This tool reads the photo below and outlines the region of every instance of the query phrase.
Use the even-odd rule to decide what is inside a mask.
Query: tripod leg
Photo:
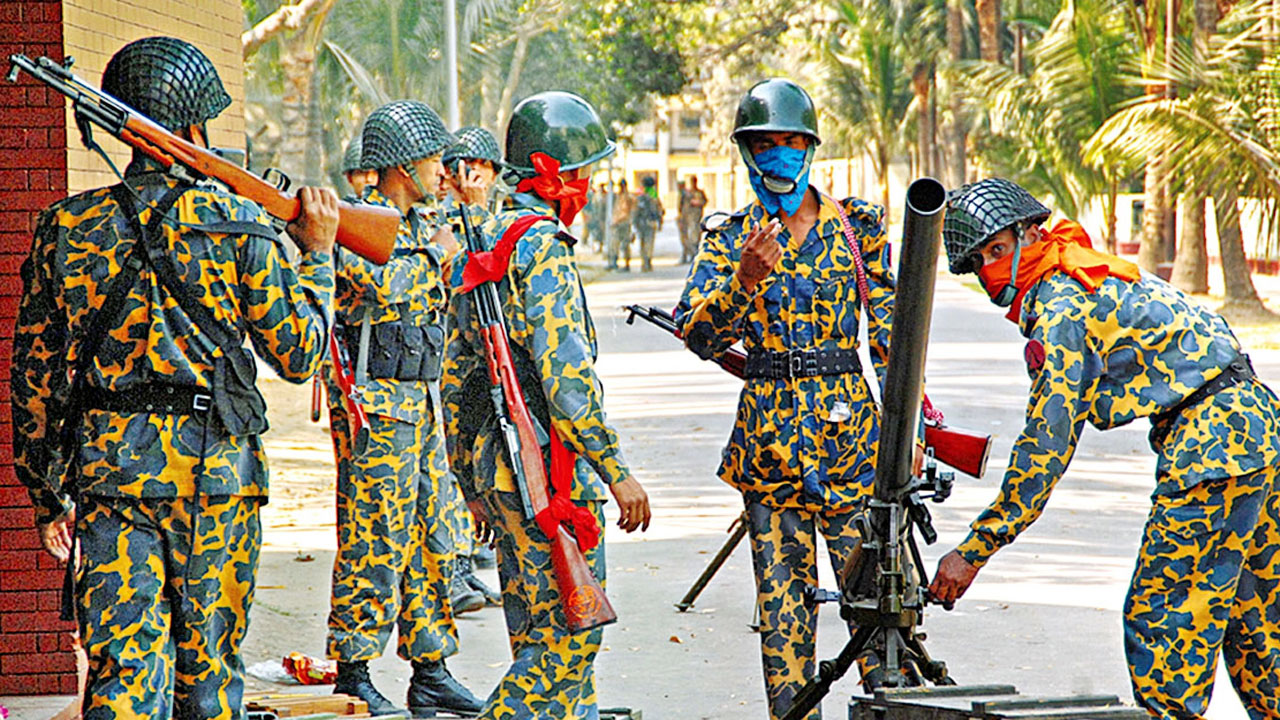
[[[735,522],[732,533],[699,577],[680,601],[674,606],[681,612],[685,612],[693,605],[697,598],[712,578],[732,553],[745,536],[747,531],[747,519],[745,511]]]
[[[863,627],[858,630],[835,659],[819,662],[818,671],[796,695],[792,705],[781,720],[803,720],[821,701],[829,692],[832,684],[843,676],[856,659],[869,644],[879,628],[873,627]]]

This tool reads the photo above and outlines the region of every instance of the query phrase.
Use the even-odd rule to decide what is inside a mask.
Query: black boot
[[[496,567],[496,554],[493,548],[486,544],[481,544],[471,556],[474,567],[482,569],[492,568]]]
[[[338,666],[338,674],[333,694],[344,694],[353,696],[367,703],[369,713],[374,716],[396,715],[401,716],[408,715],[405,710],[397,707],[388,699],[380,693],[372,683],[369,674],[367,661],[345,662],[339,661]]]
[[[466,575],[471,573],[469,559],[458,555],[455,559],[454,569],[450,583],[449,592],[450,605],[455,616],[482,609],[486,603],[485,597],[468,583]],[[463,562],[464,558],[467,562],[464,570]]]
[[[424,662],[413,661],[413,673],[407,697],[407,704],[414,718],[435,718],[438,711],[446,711],[465,717],[475,717],[481,710],[484,704],[451,675],[443,661]]]
[[[481,594],[486,604],[490,606],[502,606],[502,598],[500,594],[488,586],[475,574],[471,556],[459,556],[455,569],[455,573],[460,574],[470,588]]]

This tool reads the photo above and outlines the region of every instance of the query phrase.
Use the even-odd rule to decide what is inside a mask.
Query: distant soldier
[[[1051,211],[1015,183],[993,177],[954,191],[947,206],[942,234],[952,274],[976,273],[986,292],[1028,340],[1024,353],[1032,382],[1025,427],[1015,442],[999,495],[973,522],[967,539],[941,560],[930,591],[938,599],[951,602],[963,595],[985,563],[1039,517],[1052,491],[1067,469],[1086,421],[1103,430],[1150,418],[1150,447],[1158,454],[1155,491],[1123,612],[1124,640],[1134,698],[1154,717],[1182,720],[1205,717],[1221,648],[1234,686],[1252,719],[1280,718],[1280,401],[1258,378],[1225,321],[1165,282],[1142,273],[1130,262],[1095,250],[1081,225],[1065,219],[1045,230]]]
[[[433,204],[442,176],[441,154],[454,140],[433,110],[421,102],[403,100],[382,106],[369,115],[362,129],[362,165],[377,169],[378,182],[364,192],[364,202],[397,209],[403,216],[392,259],[381,267],[344,250],[337,253],[336,330],[353,365],[354,379],[369,422],[368,447],[356,447],[342,395],[332,382],[329,398],[332,435],[338,460],[337,553],[334,564],[327,655],[338,660],[336,691],[365,699],[373,715],[401,712],[371,684],[367,662],[381,655],[394,625],[398,630],[398,654],[413,665],[406,703],[415,716],[431,717],[438,709],[474,714],[481,702],[451,676],[443,660],[457,651],[457,634],[449,593],[454,563],[452,528],[443,512],[453,500],[441,426],[435,421],[430,386],[439,379],[444,337],[444,314],[448,297],[445,274],[458,245],[432,212],[419,213],[418,203]]]
[[[585,204],[591,166],[614,151],[592,106],[570,93],[548,92],[529,97],[514,108],[506,138],[506,162],[520,178],[512,210],[497,215],[483,227],[484,242],[492,249],[522,217],[545,216],[503,246],[510,255],[498,261],[501,304],[521,391],[549,447],[560,443],[572,456],[568,512],[553,497],[554,519],[570,523],[597,578],[603,580],[606,571],[602,530],[606,486],[621,508],[620,526],[628,532],[649,525],[649,500],[623,458],[616,432],[605,421],[599,380],[595,372],[596,339],[574,258],[574,239],[560,228],[569,226]],[[538,522],[525,516],[503,446],[503,435],[488,397],[489,376],[472,293],[456,293],[451,300],[453,324],[449,338],[443,392],[452,465],[478,523],[496,532],[503,604],[514,661],[489,697],[480,716],[487,719],[597,718],[593,663],[603,637],[601,628],[575,633],[568,628],[552,566],[551,544]],[[465,264],[453,270],[455,291],[461,286]]]
[[[696,254],[698,245],[701,235],[701,224],[707,201],[706,195],[698,186],[698,180],[696,175],[690,175],[680,193],[680,202],[678,222],[682,248],[681,263],[691,262]]]
[[[501,178],[504,165],[496,138],[488,131],[481,127],[461,127],[455,134],[457,140],[443,155],[447,182],[451,195],[456,199],[465,200],[471,204],[482,206],[488,213],[494,213],[502,208],[511,190]],[[458,164],[463,162],[474,177],[474,181],[483,192],[483,197],[476,203],[473,198],[463,198]]]
[[[302,215],[287,228],[302,254],[294,266],[261,207],[214,184],[180,181],[136,150],[120,184],[60,200],[40,215],[30,256],[22,267],[24,290],[18,314],[11,378],[16,473],[31,494],[42,544],[52,555],[76,568],[72,594],[89,670],[81,709],[85,718],[243,718],[243,671],[240,649],[247,629],[262,537],[259,510],[268,493],[266,460],[260,435],[267,427],[265,402],[255,387],[256,363],[244,340],[284,379],[302,383],[317,369],[325,353],[333,288],[332,254],[337,224],[337,196],[331,190],[301,189]],[[102,89],[198,147],[207,147],[206,123],[232,104],[212,63],[197,47],[170,37],[150,37],[127,44],[108,61]]]
[[[621,180],[613,200],[613,211],[609,249],[607,259],[606,270],[615,270],[630,271],[631,245],[633,239],[631,219],[636,200],[634,196],[628,192],[626,180]],[[625,264],[620,267],[618,261],[620,254],[625,258]]]
[[[637,197],[632,213],[632,226],[639,241],[642,272],[651,272],[653,249],[655,237],[662,224],[664,210],[656,191],[656,180],[651,176],[645,176],[642,180],[642,190]]]
[[[698,250],[675,316],[689,349],[703,358],[715,357],[740,340],[749,357],[736,421],[718,475],[743,493],[757,582],[762,660],[770,717],[784,716],[814,668],[816,609],[805,591],[817,582],[817,534],[824,536],[832,568],[839,574],[860,538],[854,522],[872,487],[879,415],[858,356],[858,327],[865,321],[876,378],[884,382],[895,288],[883,208],[853,197],[840,201],[821,195],[809,182],[809,168],[819,138],[816,110],[808,94],[792,81],[774,78],[754,85],[739,102],[732,136],[746,164],[756,199],[706,235]],[[874,686],[879,659],[870,651],[857,659],[865,681]],[[864,273],[869,297],[860,298],[858,276]]]
[[[377,184],[377,171],[363,167],[361,133],[358,129],[346,146],[342,160],[342,171],[344,176],[354,193],[352,197],[356,199],[363,197],[365,188]]]

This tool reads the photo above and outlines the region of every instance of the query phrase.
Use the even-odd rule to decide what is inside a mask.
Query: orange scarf
[[[1094,292],[1109,275],[1131,282],[1140,279],[1140,270],[1135,264],[1093,249],[1091,241],[1084,228],[1074,221],[1060,220],[1040,241],[1021,249],[1021,256],[1016,280],[1012,284],[1019,290],[1005,317],[1015,323],[1019,322],[1021,303],[1026,292],[1046,275],[1059,269],[1082,284],[1088,292]],[[1010,282],[1011,267],[1014,254],[1010,254],[981,268],[978,274],[989,294],[996,293]]]

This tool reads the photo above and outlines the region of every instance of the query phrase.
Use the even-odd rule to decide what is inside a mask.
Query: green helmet
[[[348,143],[344,152],[341,165],[341,171],[344,173],[371,169],[362,164],[362,136],[361,132],[357,132],[352,137]]]
[[[368,116],[361,131],[362,157],[361,163],[364,168],[377,169],[408,165],[418,160],[440,154],[455,141],[436,112],[424,103],[412,100],[399,100],[383,105]]]
[[[732,139],[740,144],[744,134],[754,132],[792,132],[807,135],[813,139],[815,145],[822,143],[818,131],[817,113],[812,100],[805,90],[791,80],[776,78],[757,83],[741,99],[736,113]]]
[[[506,133],[506,160],[508,168],[521,175],[528,176],[535,172],[531,158],[534,153],[542,152],[559,161],[563,170],[572,170],[598,161],[614,153],[615,145],[609,139],[596,111],[586,100],[572,93],[551,91],[536,94],[522,101],[514,108]]]
[[[200,125],[217,116],[233,102],[225,89],[214,65],[204,53],[190,43],[170,37],[147,37],[127,44],[113,55],[104,70],[101,87],[104,92],[116,98],[171,131],[194,125]]]
[[[459,159],[468,160],[481,160],[491,162],[497,170],[503,165],[501,152],[496,139],[490,132],[482,128],[470,126],[461,128],[454,133],[458,141],[444,152],[443,161],[447,167],[455,160]]]
[[[1052,212],[1023,188],[1012,182],[999,178],[989,178],[962,187],[949,193],[942,231],[950,272],[956,275],[977,272],[981,267],[981,259],[976,259],[976,254],[996,233],[1021,223],[1036,223],[1044,221]]]

